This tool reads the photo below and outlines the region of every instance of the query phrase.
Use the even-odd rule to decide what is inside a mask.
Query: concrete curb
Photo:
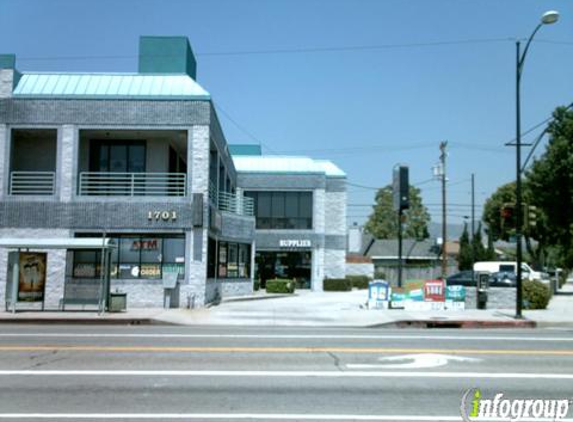
[[[379,324],[372,325],[367,328],[414,328],[421,329],[419,328],[466,329],[477,329],[506,328],[536,328],[537,324],[536,321],[528,320],[503,321],[487,320],[402,320]]]
[[[271,294],[256,296],[229,297],[221,301],[220,303],[226,303],[237,302],[250,301],[265,300],[282,298],[291,297],[297,297],[296,293],[294,294],[285,294],[280,293],[276,294]]]

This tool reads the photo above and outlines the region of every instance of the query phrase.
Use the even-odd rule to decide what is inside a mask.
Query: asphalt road
[[[323,420],[418,421],[461,421],[460,408],[464,391],[479,387],[483,398],[492,398],[499,392],[512,399],[573,399],[573,330],[432,330],[225,328],[55,326],[1,325],[0,330],[0,420],[80,420],[84,421],[171,420],[203,420],[228,421],[251,420],[318,421]],[[572,404],[566,418],[573,420]]]

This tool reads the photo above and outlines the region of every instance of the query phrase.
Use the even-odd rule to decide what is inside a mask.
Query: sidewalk
[[[523,311],[525,320],[514,320],[515,309],[497,310],[483,310],[412,312],[401,310],[368,310],[365,306],[368,294],[366,290],[347,292],[316,293],[305,291],[298,292],[294,295],[275,295],[271,297],[260,293],[248,298],[232,298],[224,301],[218,305],[199,309],[132,309],[122,313],[108,313],[101,316],[94,312],[22,312],[14,314],[0,311],[0,322],[88,324],[163,324],[209,326],[213,325],[230,326],[353,327],[411,327],[420,328],[433,327],[456,328],[500,328],[504,327],[525,328],[553,326],[573,328],[573,283],[567,283],[561,290],[561,295],[554,296],[547,310],[531,311]]]

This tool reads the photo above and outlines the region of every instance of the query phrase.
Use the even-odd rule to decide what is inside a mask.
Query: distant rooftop
[[[110,98],[123,99],[138,98],[189,99],[210,99],[210,94],[186,74],[177,75],[171,74],[166,75],[132,74],[71,74],[49,73],[24,73],[20,79],[13,93],[14,97],[52,97],[69,98],[73,97],[92,98]]]
[[[263,173],[286,174],[323,174],[329,177],[339,177],[343,178],[347,175],[332,162],[325,160],[315,160],[309,157],[287,156],[263,155],[259,145],[229,145],[229,150],[232,156],[236,171],[240,173]]]
[[[196,60],[186,37],[152,37],[140,36],[138,73],[92,73],[24,72],[14,89],[13,96],[24,98],[70,98],[119,99],[162,99],[209,100],[211,95],[196,82]],[[0,67],[15,69],[16,58],[12,55],[0,55]]]

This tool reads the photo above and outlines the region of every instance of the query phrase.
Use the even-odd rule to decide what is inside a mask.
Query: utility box
[[[114,293],[110,293],[109,302],[109,312],[122,312],[126,311],[127,305],[127,293],[122,293],[116,292]]]

